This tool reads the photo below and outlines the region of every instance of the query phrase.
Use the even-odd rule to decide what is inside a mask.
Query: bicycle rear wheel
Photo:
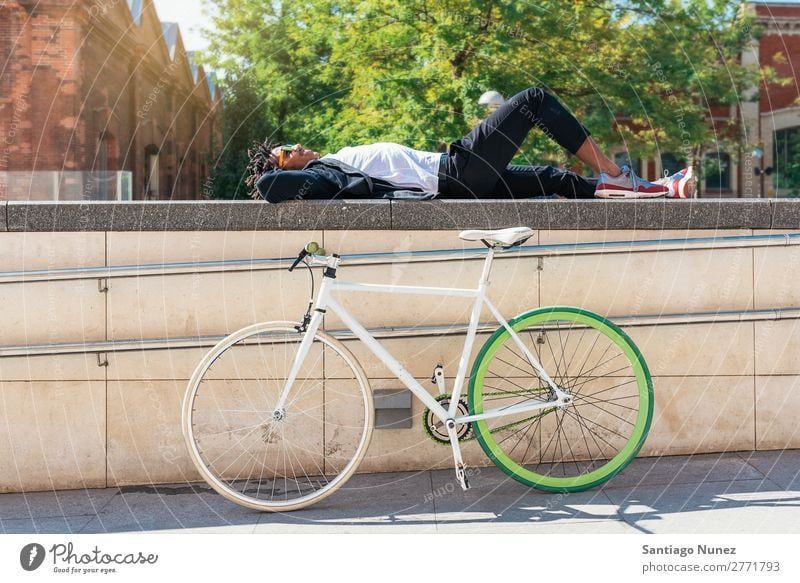
[[[572,396],[572,402],[562,409],[557,407],[481,420],[474,423],[477,438],[488,457],[508,475],[529,486],[548,491],[579,491],[601,484],[622,470],[636,455],[644,443],[652,419],[653,403],[652,383],[646,363],[636,346],[620,328],[599,315],[577,308],[555,306],[529,311],[508,323],[557,385]],[[469,410],[474,415],[490,409],[503,408],[534,399],[549,400],[552,390],[537,374],[507,330],[501,326],[486,342],[474,363],[469,388]]]
[[[203,478],[219,493],[237,504],[263,511],[286,511],[302,508],[325,498],[342,485],[356,469],[367,448],[373,428],[373,401],[366,376],[352,354],[338,341],[322,332],[317,332],[281,412],[276,413],[276,404],[304,335],[296,331],[292,322],[270,322],[246,327],[222,340],[200,362],[189,383],[183,405],[183,432],[192,460]]]

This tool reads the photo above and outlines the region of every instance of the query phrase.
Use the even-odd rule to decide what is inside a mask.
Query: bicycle
[[[373,430],[373,401],[367,377],[354,355],[338,340],[319,328],[327,311],[333,312],[425,405],[425,428],[431,437],[451,446],[457,479],[464,490],[470,487],[459,445],[473,434],[491,461],[512,478],[531,487],[554,492],[580,491],[606,482],[634,459],[646,439],[653,413],[653,385],[643,356],[628,336],[611,321],[581,308],[555,306],[533,309],[506,321],[487,296],[493,257],[521,245],[535,233],[524,226],[494,231],[464,231],[458,236],[465,241],[481,241],[488,249],[477,288],[469,289],[354,283],[337,279],[342,259],[338,254],[328,255],[313,241],[300,252],[289,271],[304,263],[313,277],[312,266],[324,267],[322,282],[301,323],[269,322],[251,325],[229,335],[212,348],[199,363],[188,384],[182,411],[183,433],[193,462],[208,485],[236,504],[263,511],[286,511],[302,508],[329,496],[355,472],[367,449]],[[441,364],[434,368],[434,378],[440,394],[434,398],[336,299],[337,292],[421,294],[475,298],[452,392],[447,392]],[[482,308],[486,306],[500,325],[485,343],[472,364],[466,403],[461,397]]]

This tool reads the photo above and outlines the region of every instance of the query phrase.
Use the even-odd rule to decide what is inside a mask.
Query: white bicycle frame
[[[327,273],[335,274],[341,260],[338,256],[311,256],[313,264],[327,266],[326,275],[322,280],[311,318],[280,397],[276,405],[275,416],[282,416],[285,402],[324,315],[328,308],[337,315],[344,323],[397,377],[418,398],[446,425],[457,466],[462,464],[455,427],[458,424],[555,407],[563,407],[571,401],[571,396],[563,391],[552,379],[487,296],[490,272],[496,249],[490,246],[477,288],[473,289],[368,284],[340,281]],[[420,384],[333,296],[338,291],[373,293],[386,293],[432,295],[475,298],[468,328],[448,409],[444,409]],[[455,416],[463,387],[482,309],[485,304],[499,324],[504,327],[539,376],[553,390],[554,400],[530,399],[523,403],[491,409],[478,414]]]

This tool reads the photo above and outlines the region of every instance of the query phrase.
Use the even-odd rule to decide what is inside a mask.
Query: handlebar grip
[[[309,253],[305,249],[302,249],[297,258],[292,265],[287,271],[292,272]]]
[[[309,241],[300,252],[297,258],[292,265],[288,270],[290,272],[294,270],[304,258],[310,255],[325,255],[325,250],[319,246],[319,244],[313,241]]]

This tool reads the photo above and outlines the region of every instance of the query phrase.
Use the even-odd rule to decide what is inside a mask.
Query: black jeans
[[[439,178],[439,198],[464,198],[466,193],[481,198],[525,198],[555,194],[575,198],[589,198],[594,196],[596,180],[583,177],[572,172],[559,170],[551,166],[531,166],[509,165],[530,130],[536,127],[574,155],[590,134],[555,98],[540,88],[531,87],[515,95],[472,130],[467,136],[451,144],[449,155],[445,163],[444,176]]]

